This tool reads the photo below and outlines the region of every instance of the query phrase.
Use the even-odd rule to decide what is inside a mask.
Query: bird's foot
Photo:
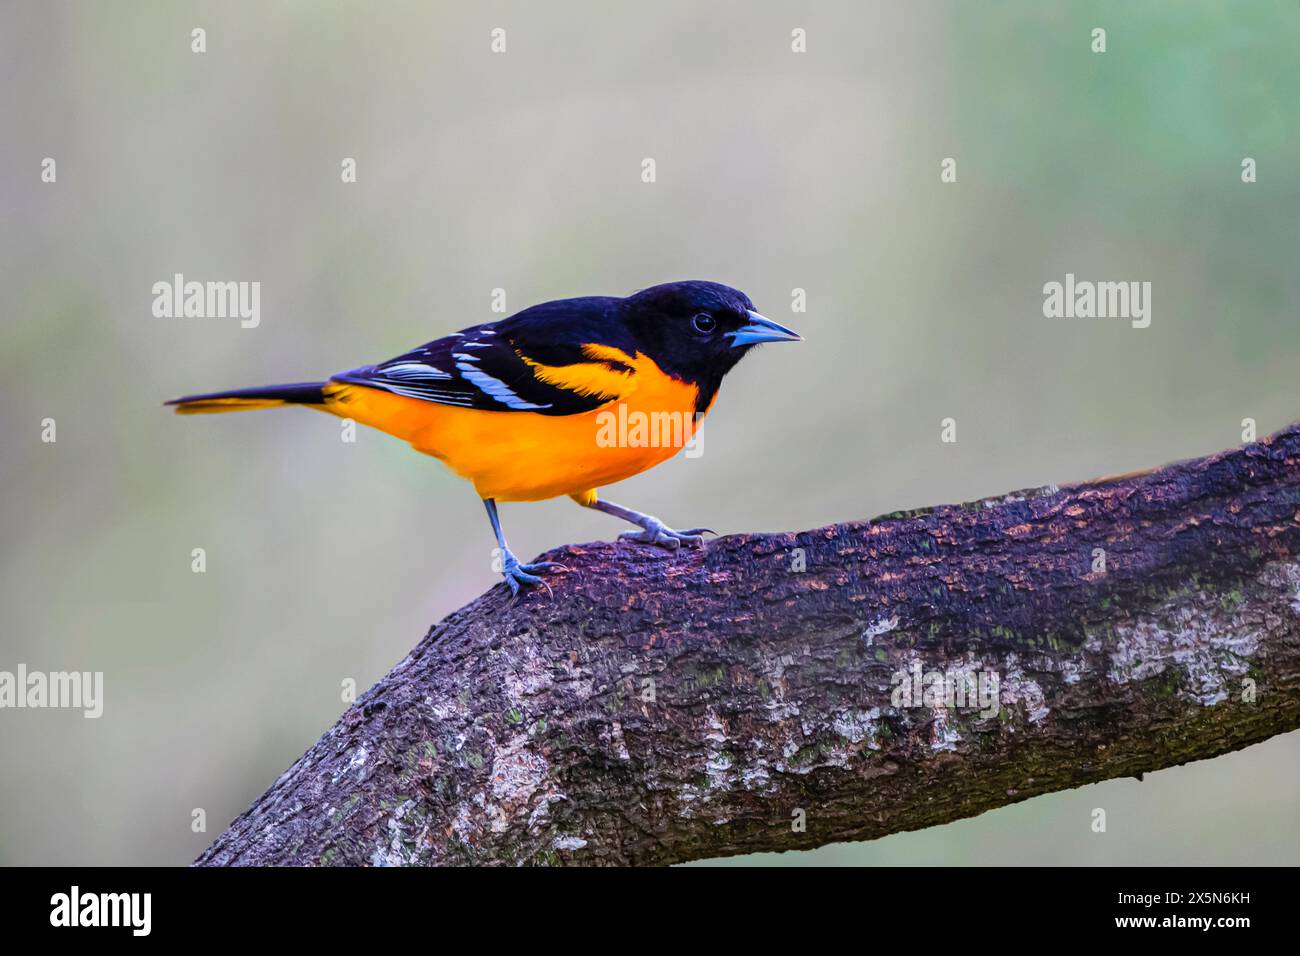
[[[508,549],[503,555],[501,572],[513,595],[517,595],[522,587],[544,586],[549,594],[552,593],[550,586],[537,573],[554,568],[569,569],[558,562],[536,562],[528,564],[521,563]]]
[[[680,531],[668,527],[656,518],[649,516],[641,516],[645,519],[640,522],[643,530],[636,532],[628,531],[620,534],[619,539],[653,545],[670,550],[677,550],[682,544],[703,548],[705,534],[716,534],[709,528],[696,528]]]

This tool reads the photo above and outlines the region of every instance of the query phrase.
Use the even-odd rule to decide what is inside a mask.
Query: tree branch
[[[1041,794],[1227,753],[1300,725],[1300,424],[1255,444],[1148,472],[787,534],[730,536],[673,556],[626,544],[572,545],[549,554],[572,570],[550,574],[554,595],[538,589],[514,601],[500,585],[437,625],[198,859],[198,864],[659,864],[758,851],[808,848],[936,825]],[[965,686],[963,667],[998,687],[996,715],[935,694]],[[917,669],[951,678],[913,702],[902,696]]]

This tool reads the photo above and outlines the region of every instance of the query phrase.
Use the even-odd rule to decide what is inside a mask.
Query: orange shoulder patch
[[[615,347],[592,343],[583,346],[583,353],[597,361],[560,366],[545,365],[517,352],[539,381],[585,396],[595,397],[605,401],[612,401],[625,396],[635,388],[635,370],[636,358]],[[626,370],[612,369],[606,362],[617,362],[630,367]]]

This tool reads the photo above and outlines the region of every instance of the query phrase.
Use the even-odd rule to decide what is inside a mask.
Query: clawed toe
[[[547,570],[557,568],[568,572],[570,569],[561,563],[547,561],[545,562],[536,562],[528,564],[520,564],[519,567],[522,571],[533,574],[539,571]]]
[[[533,587],[540,586],[546,588],[548,594],[553,594],[549,584],[536,574],[538,572],[554,568],[561,568],[568,570],[565,566],[556,562],[537,562],[529,564],[523,564],[516,561],[506,563],[502,570],[503,580],[514,595],[518,595],[522,587]]]
[[[704,547],[704,533],[712,533],[710,529],[698,528],[682,531],[672,530],[658,521],[642,530],[624,532],[619,535],[620,540],[627,540],[664,548],[671,551],[679,550],[683,543],[695,547]]]
[[[530,587],[545,583],[540,578],[524,571],[522,567],[504,569],[502,573],[505,582],[513,594],[517,595],[522,586]]]
[[[665,548],[669,550],[676,550],[680,545],[680,541],[675,537],[664,535],[656,531],[645,530],[641,531],[627,531],[619,534],[619,539],[639,543],[653,545]]]

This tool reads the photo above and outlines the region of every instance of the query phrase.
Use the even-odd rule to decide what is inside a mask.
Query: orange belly
[[[585,414],[548,416],[525,411],[487,411],[422,401],[359,385],[332,383],[325,387],[328,412],[377,428],[408,442],[417,450],[441,460],[456,473],[473,483],[480,497],[508,501],[536,501],[570,494],[584,500],[598,487],[626,479],[672,457],[694,434],[704,414],[695,415],[696,388],[655,371],[637,376],[636,388],[624,397]]]

